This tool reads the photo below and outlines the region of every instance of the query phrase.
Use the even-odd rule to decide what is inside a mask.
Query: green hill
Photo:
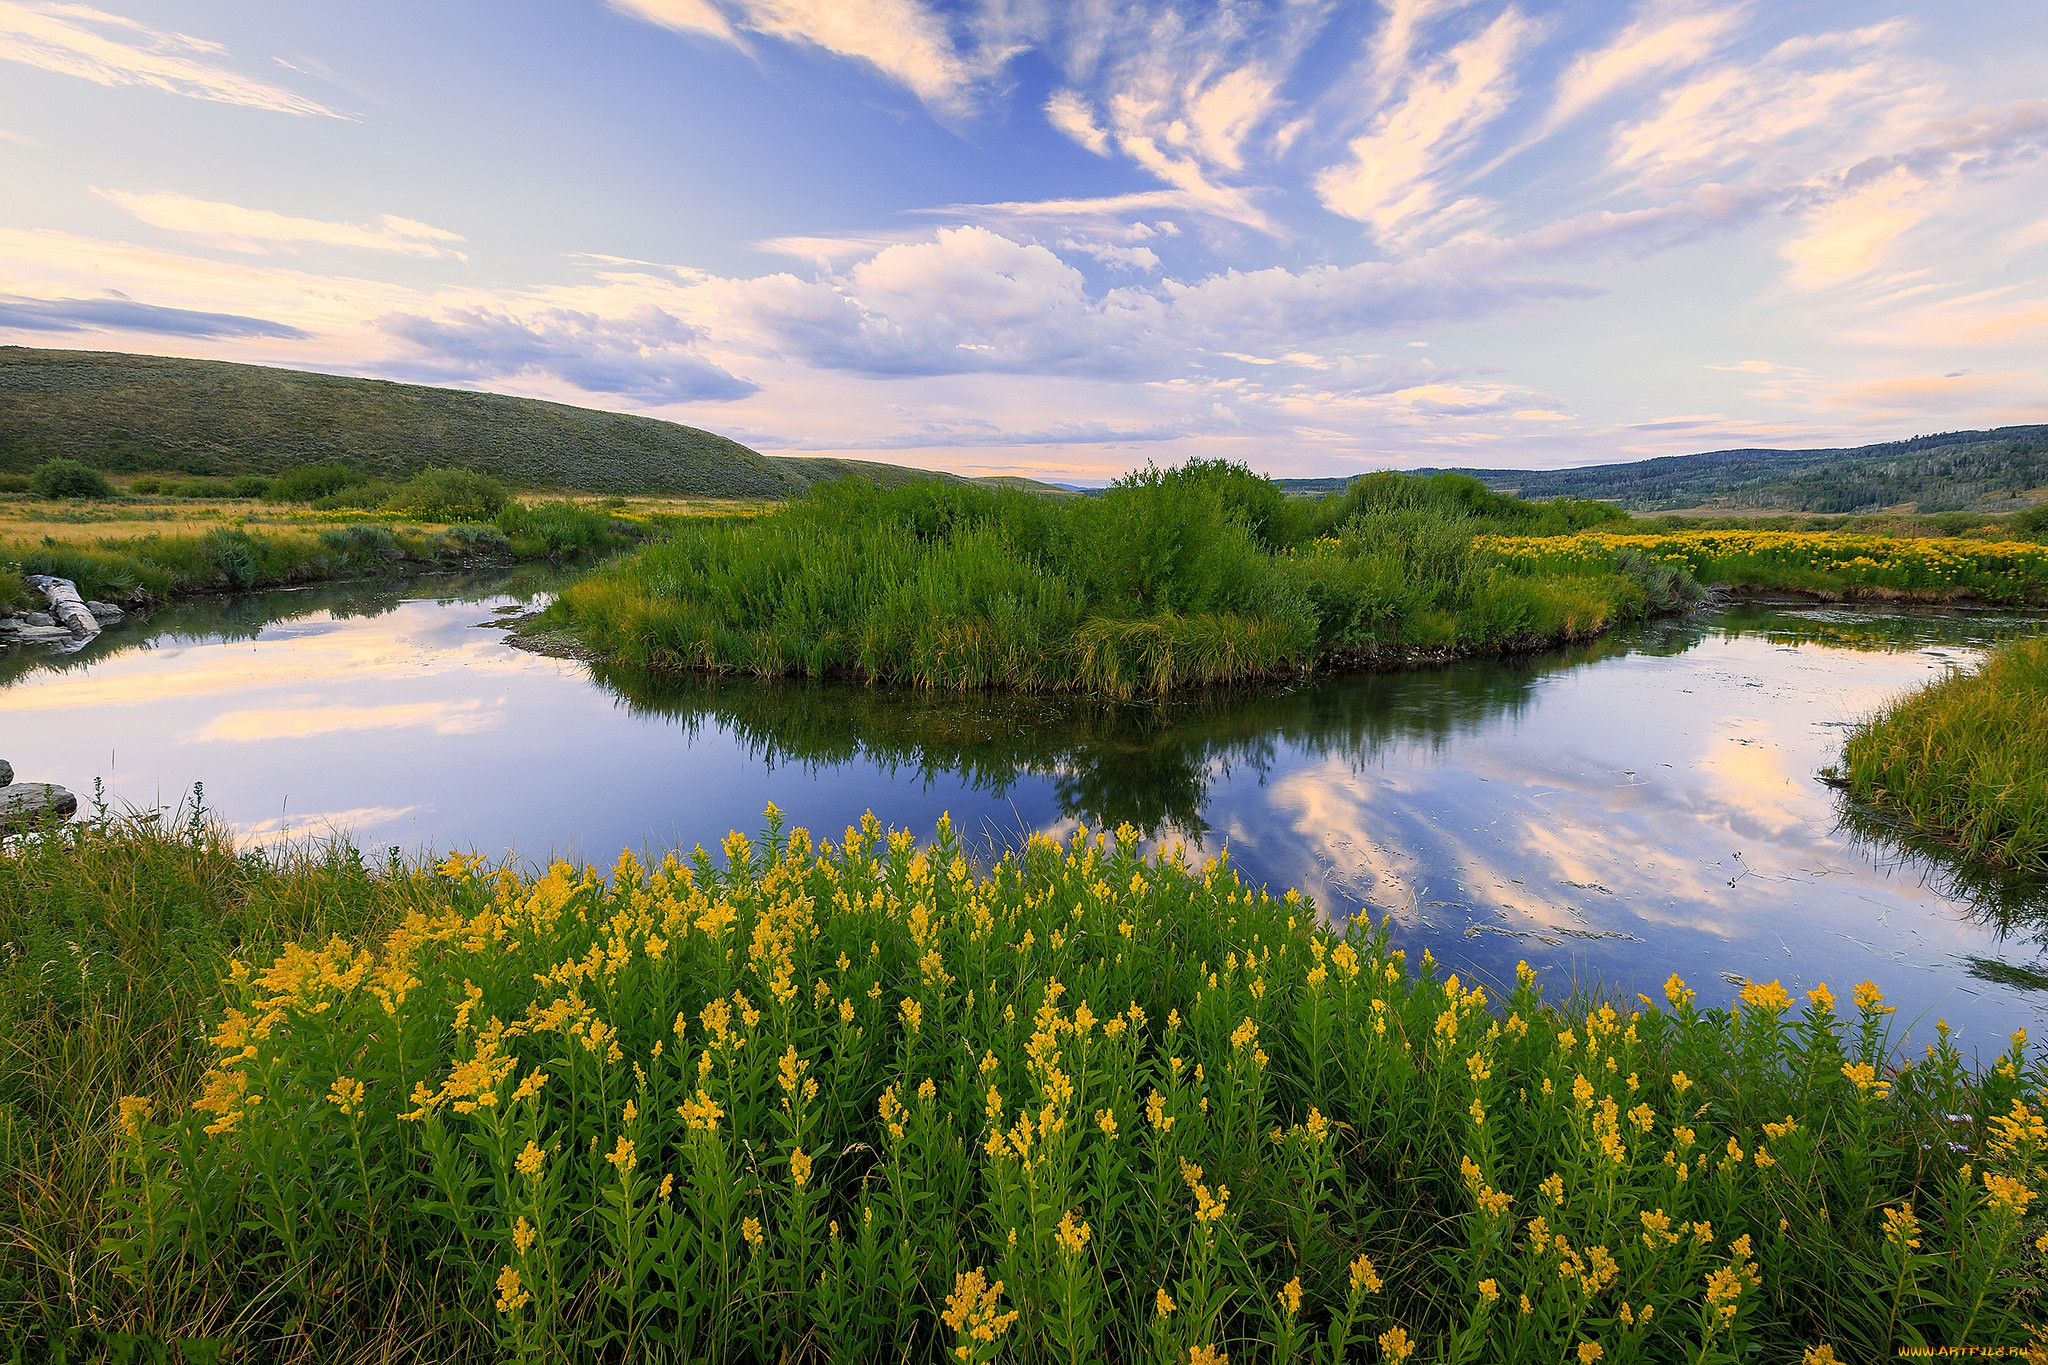
[[[597,492],[752,498],[788,496],[819,480],[858,472],[888,486],[935,475],[928,471],[866,461],[769,457],[725,437],[676,423],[523,398],[232,363],[128,354],[0,346],[0,472],[26,473],[47,458],[66,456],[115,472],[183,472],[197,475],[272,474],[304,464],[345,463],[382,477],[399,478],[433,465],[485,471],[516,486]]]
[[[1461,469],[1497,489],[1531,499],[1592,498],[1644,511],[1705,507],[1821,513],[1854,513],[1892,509],[1926,514],[1947,511],[2011,511],[2048,498],[2048,426],[2017,426],[1984,431],[1953,432],[1847,449],[1789,450],[1743,449],[1577,468],[1540,471]],[[1304,479],[1302,491],[1326,481]]]

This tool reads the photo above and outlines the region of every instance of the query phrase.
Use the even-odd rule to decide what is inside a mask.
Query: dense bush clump
[[[337,464],[318,464],[302,466],[287,470],[271,480],[265,498],[280,502],[310,502],[352,486],[368,482],[370,476],[349,466]]]
[[[44,1203],[23,1216],[48,1247],[99,1239],[82,1279],[10,1248],[44,1312],[218,1339],[267,1357],[398,1348],[439,1359],[1066,1360],[1851,1361],[1927,1346],[2023,1347],[2048,1249],[2035,1196],[2048,1155],[2044,1059],[2021,1046],[1974,1074],[1946,1038],[1910,1061],[1887,1046],[1887,1005],[1867,982],[1845,1002],[1821,986],[1796,1005],[1776,982],[1748,986],[1733,1009],[1704,1009],[1675,977],[1656,1003],[1550,998],[1526,969],[1500,999],[1403,956],[1367,924],[1329,933],[1304,901],[1245,887],[1226,866],[1139,855],[1135,831],[1034,841],[977,875],[943,824],[928,846],[868,819],[834,847],[782,828],[773,810],[763,837],[727,839],[724,859],[491,873],[471,857],[373,871],[340,845],[318,858],[237,856],[215,835],[91,826],[0,854],[0,910],[19,922],[60,906],[59,936],[108,943],[94,913],[121,913],[93,876],[122,880],[124,849],[152,895],[202,882],[204,904],[313,907],[331,883],[342,920],[389,930],[237,952],[209,1027],[203,1078],[130,1066],[92,1080],[105,1195],[58,1227]],[[22,978],[61,1035],[92,1016],[52,998],[119,990],[117,956],[95,984]],[[87,1125],[88,1107],[52,1089],[18,1099]]]
[[[641,666],[900,681],[935,687],[1075,688],[1121,695],[1294,672],[1328,657],[1375,658],[1520,647],[1589,635],[1652,606],[1644,580],[1617,560],[1530,573],[1474,545],[1483,530],[1566,531],[1622,517],[1614,509],[1587,503],[1535,505],[1493,493],[1468,477],[1373,475],[1324,500],[1285,499],[1271,481],[1222,461],[1134,473],[1098,497],[1057,501],[1030,493],[927,482],[886,490],[855,478],[820,486],[794,505],[757,519],[679,527],[672,540],[568,588],[552,613],[616,659]]]
[[[507,505],[508,495],[503,485],[489,476],[464,469],[429,469],[414,476],[386,502],[389,508],[427,519],[446,522],[484,522],[494,517]]]
[[[2048,636],[2037,636],[1997,648],[1975,672],[1954,672],[1891,704],[1859,726],[1846,741],[1845,762],[1851,792],[1921,834],[1958,846],[1969,857],[2036,874],[2048,874],[2048,728]]]
[[[103,473],[74,459],[57,458],[46,461],[36,468],[30,478],[30,490],[41,497],[52,498],[103,499],[113,496],[113,490]]]

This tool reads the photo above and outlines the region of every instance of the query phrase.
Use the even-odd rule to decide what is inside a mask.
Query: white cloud
[[[459,234],[385,213],[365,225],[290,216],[167,192],[143,193],[96,189],[97,193],[148,224],[237,251],[259,254],[276,247],[308,245],[333,246],[418,257],[466,259],[455,247],[466,240]]]
[[[414,378],[463,381],[553,377],[588,393],[615,395],[653,404],[732,400],[757,389],[695,352],[700,331],[650,303],[611,317],[560,307],[536,307],[520,315],[481,307],[451,307],[434,316],[397,311],[376,320],[377,329],[413,347],[412,355],[387,368]]]
[[[618,11],[676,30],[702,34],[738,44],[743,31],[810,45],[843,57],[865,62],[930,105],[949,110],[959,107],[968,88],[1006,54],[983,54],[972,60],[957,51],[942,19],[916,0],[727,0],[720,6],[709,0],[611,0]]]
[[[1653,77],[1693,67],[1708,59],[1740,26],[1746,6],[1736,4],[1722,8],[1682,8],[1667,4],[1652,4],[1605,47],[1576,57],[1560,76],[1555,102],[1545,124],[1553,129],[1601,101]]]
[[[1940,111],[1933,78],[1902,50],[1909,30],[1895,22],[1813,40],[1789,41],[1752,60],[1724,63],[1660,94],[1654,112],[1616,128],[1611,156],[1615,166],[1645,184],[1696,181],[1739,174],[1790,184],[1905,145]]]
[[[1369,225],[1383,242],[1402,242],[1452,216],[1468,215],[1476,205],[1470,199],[1445,205],[1444,176],[1449,162],[1485,127],[1507,108],[1514,91],[1511,68],[1518,50],[1533,33],[1533,26],[1511,7],[1476,35],[1409,77],[1400,99],[1381,111],[1368,132],[1350,141],[1351,161],[1328,167],[1316,177],[1316,190],[1326,209]]]
[[[83,5],[0,0],[0,58],[110,86],[145,86],[185,96],[299,115],[340,116],[315,101],[231,70],[225,65],[226,50],[216,43],[157,29]]]
[[[1793,265],[1793,283],[1810,288],[1839,282],[1866,273],[1879,263],[1885,246],[1924,217],[1921,201],[1926,182],[1900,167],[1812,214],[1810,231],[1785,245],[1784,252]]]
[[[1136,270],[1149,272],[1159,268],[1160,258],[1149,248],[1141,246],[1126,246],[1110,243],[1076,241],[1068,237],[1057,244],[1063,249],[1078,251],[1093,257],[1111,268]]]
[[[1060,89],[1051,96],[1044,111],[1052,126],[1082,147],[1100,156],[1110,155],[1108,134],[1097,123],[1085,97],[1072,89]]]

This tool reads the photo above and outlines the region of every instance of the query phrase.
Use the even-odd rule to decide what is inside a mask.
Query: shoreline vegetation
[[[1482,534],[1566,534],[1626,520],[1616,508],[1585,502],[1523,503],[1462,476],[1366,475],[1327,499],[1288,498],[1271,480],[1218,460],[1132,474],[1097,497],[1053,500],[1019,492],[927,483],[886,490],[852,480],[824,486],[748,522],[690,526],[569,586],[541,617],[539,630],[570,634],[608,660],[654,670],[845,678],[947,689],[1079,690],[1121,697],[1296,674],[1322,663],[1363,665],[1527,649],[1596,635],[1615,622],[1694,602],[1701,592],[1683,573],[1622,550],[1607,559],[1525,565],[1485,549]]]
[[[472,857],[371,862],[347,842],[243,850],[195,804],[182,812],[93,818],[1,844],[0,1149],[15,1235],[0,1242],[0,1336],[85,1359],[135,1341],[202,1343],[276,1361],[640,1359],[1290,1361],[1852,1362],[1929,1347],[2040,1348],[2047,1059],[2016,1034],[2004,1056],[1967,1062],[1943,1029],[1922,1056],[1898,1052],[1878,990],[1750,984],[1729,1008],[1705,1008],[1675,976],[1657,998],[1548,994],[1531,972],[1486,991],[1389,947],[1384,926],[1328,933],[1302,898],[1244,886],[1227,865],[1140,854],[1135,829],[1040,839],[976,869],[944,822],[928,841],[866,819],[833,845],[781,824],[657,866],[493,868]]]
[[[1129,475],[1099,497],[1053,501],[1013,492],[923,483],[885,490],[851,481],[824,487],[748,521],[689,526],[570,585],[535,623],[529,640],[547,649],[572,645],[611,662],[651,671],[829,678],[943,689],[1076,690],[1120,698],[1204,685],[1544,648],[1597,636],[1616,624],[1697,604],[1711,583],[1738,592],[1790,592],[1817,599],[2048,605],[2048,545],[1977,537],[1916,537],[1767,530],[1639,528],[1611,505],[1580,501],[1534,503],[1492,491],[1465,475],[1370,474],[1323,498],[1286,497],[1274,482],[1221,460]]]
[[[2048,734],[2041,725],[2048,712],[2048,636],[2037,636],[1998,647],[1973,671],[1955,671],[1888,705],[1853,731],[1845,744],[1843,784],[1853,796],[1915,834],[1959,850],[1966,858],[2034,876],[2048,875]]]
[[[141,605],[199,593],[244,591],[364,576],[429,572],[493,562],[592,560],[660,534],[677,520],[707,512],[704,504],[650,500],[546,498],[522,501],[491,480],[459,471],[429,471],[402,485],[379,484],[339,467],[298,471],[273,482],[292,486],[223,506],[230,489],[196,491],[196,506],[149,502],[162,489],[152,488],[113,503],[35,505],[0,519],[0,563],[13,571],[0,577],[0,610],[34,607],[19,582],[20,574],[39,573],[72,580],[86,598]],[[736,510],[712,504],[712,515]]]

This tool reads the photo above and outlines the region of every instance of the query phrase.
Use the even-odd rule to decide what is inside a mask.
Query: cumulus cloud
[[[1190,284],[1174,280],[1091,293],[1083,275],[1046,246],[1019,243],[983,227],[941,229],[930,242],[892,246],[838,274],[806,281],[789,274],[705,283],[731,336],[743,331],[765,350],[821,368],[900,376],[983,372],[1112,374],[1133,377],[1170,377],[1200,355],[1269,350],[1285,356],[1323,339],[1361,337],[1455,319],[1471,319],[1538,302],[1592,297],[1598,288],[1572,279],[1515,274],[1520,265],[1538,263],[1545,248],[1516,242],[1472,243],[1407,262],[1223,272]]]
[[[476,307],[454,308],[434,316],[394,311],[377,320],[378,329],[414,349],[397,364],[410,377],[444,380],[497,380],[551,376],[585,391],[656,403],[735,400],[756,391],[758,386],[737,378],[695,352],[699,330],[651,304],[619,317],[556,307],[537,308],[522,315]]]
[[[245,338],[305,339],[310,334],[289,325],[257,317],[143,304],[115,291],[104,297],[40,299],[0,294],[0,328],[36,332],[125,332],[196,339]]]
[[[84,5],[0,0],[0,58],[110,86],[144,86],[194,98],[292,114],[339,117],[334,110],[283,88],[237,73],[226,64],[227,51],[216,43],[146,25]]]
[[[255,254],[275,249],[314,245],[384,252],[417,257],[467,259],[455,247],[466,240],[459,234],[385,213],[364,224],[318,220],[190,197],[172,192],[139,193],[96,188],[95,192],[148,224],[234,250]]]

